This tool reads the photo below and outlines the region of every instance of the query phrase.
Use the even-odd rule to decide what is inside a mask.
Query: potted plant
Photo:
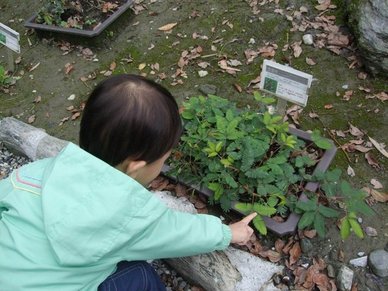
[[[131,6],[133,0],[78,0],[74,1],[66,0],[45,0],[42,8],[25,22],[26,27],[44,31],[65,33],[79,36],[92,37],[99,35],[102,31],[122,14]]]
[[[269,112],[268,108],[276,99],[264,97],[255,91],[254,98],[258,105],[256,111],[249,108],[237,108],[236,104],[226,99],[211,95],[207,97],[193,97],[183,104],[182,116],[184,123],[184,132],[179,145],[173,153],[169,163],[170,168],[166,174],[195,188],[208,197],[210,203],[219,203],[224,212],[232,209],[243,215],[254,211],[259,214],[252,222],[260,234],[266,234],[268,229],[280,235],[291,233],[297,228],[315,228],[322,237],[325,233],[325,218],[339,217],[341,210],[344,214],[340,227],[342,236],[346,238],[352,229],[361,238],[363,233],[356,219],[358,213],[370,214],[371,210],[364,202],[365,193],[351,187],[349,183],[340,180],[341,172],[338,168],[326,172],[337,150],[331,141],[321,136],[318,130],[310,134],[300,130],[290,128],[288,123],[282,121],[282,117]],[[342,209],[335,206],[341,204]]]

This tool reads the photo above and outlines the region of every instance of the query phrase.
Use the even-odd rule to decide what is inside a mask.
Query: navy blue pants
[[[132,261],[134,262],[121,261],[117,266],[116,272],[112,274],[104,281],[98,286],[98,291],[165,291],[166,289],[160,278],[154,269],[151,265],[144,261]]]

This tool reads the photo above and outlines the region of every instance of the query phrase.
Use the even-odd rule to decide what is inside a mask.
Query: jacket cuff
[[[221,250],[225,249],[229,246],[231,242],[232,236],[231,228],[228,225],[222,224],[223,238],[220,248]]]

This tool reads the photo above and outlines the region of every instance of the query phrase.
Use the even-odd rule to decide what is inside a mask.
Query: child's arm
[[[135,217],[128,229],[131,233],[126,247],[122,250],[126,260],[139,260],[161,258],[181,257],[225,249],[231,242],[241,244],[245,244],[249,239],[253,231],[247,224],[257,215],[255,213],[248,216],[242,220],[230,226],[223,224],[220,219],[214,216],[199,214],[195,215],[176,211],[167,208],[158,201],[158,203],[153,198],[146,207],[144,216],[139,217]],[[155,215],[158,211],[160,215]],[[153,209],[146,209],[149,207]]]

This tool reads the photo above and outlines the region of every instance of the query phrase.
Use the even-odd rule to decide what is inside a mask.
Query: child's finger
[[[252,213],[242,219],[241,221],[247,224],[249,224],[257,215],[257,213],[255,212],[253,213]]]

